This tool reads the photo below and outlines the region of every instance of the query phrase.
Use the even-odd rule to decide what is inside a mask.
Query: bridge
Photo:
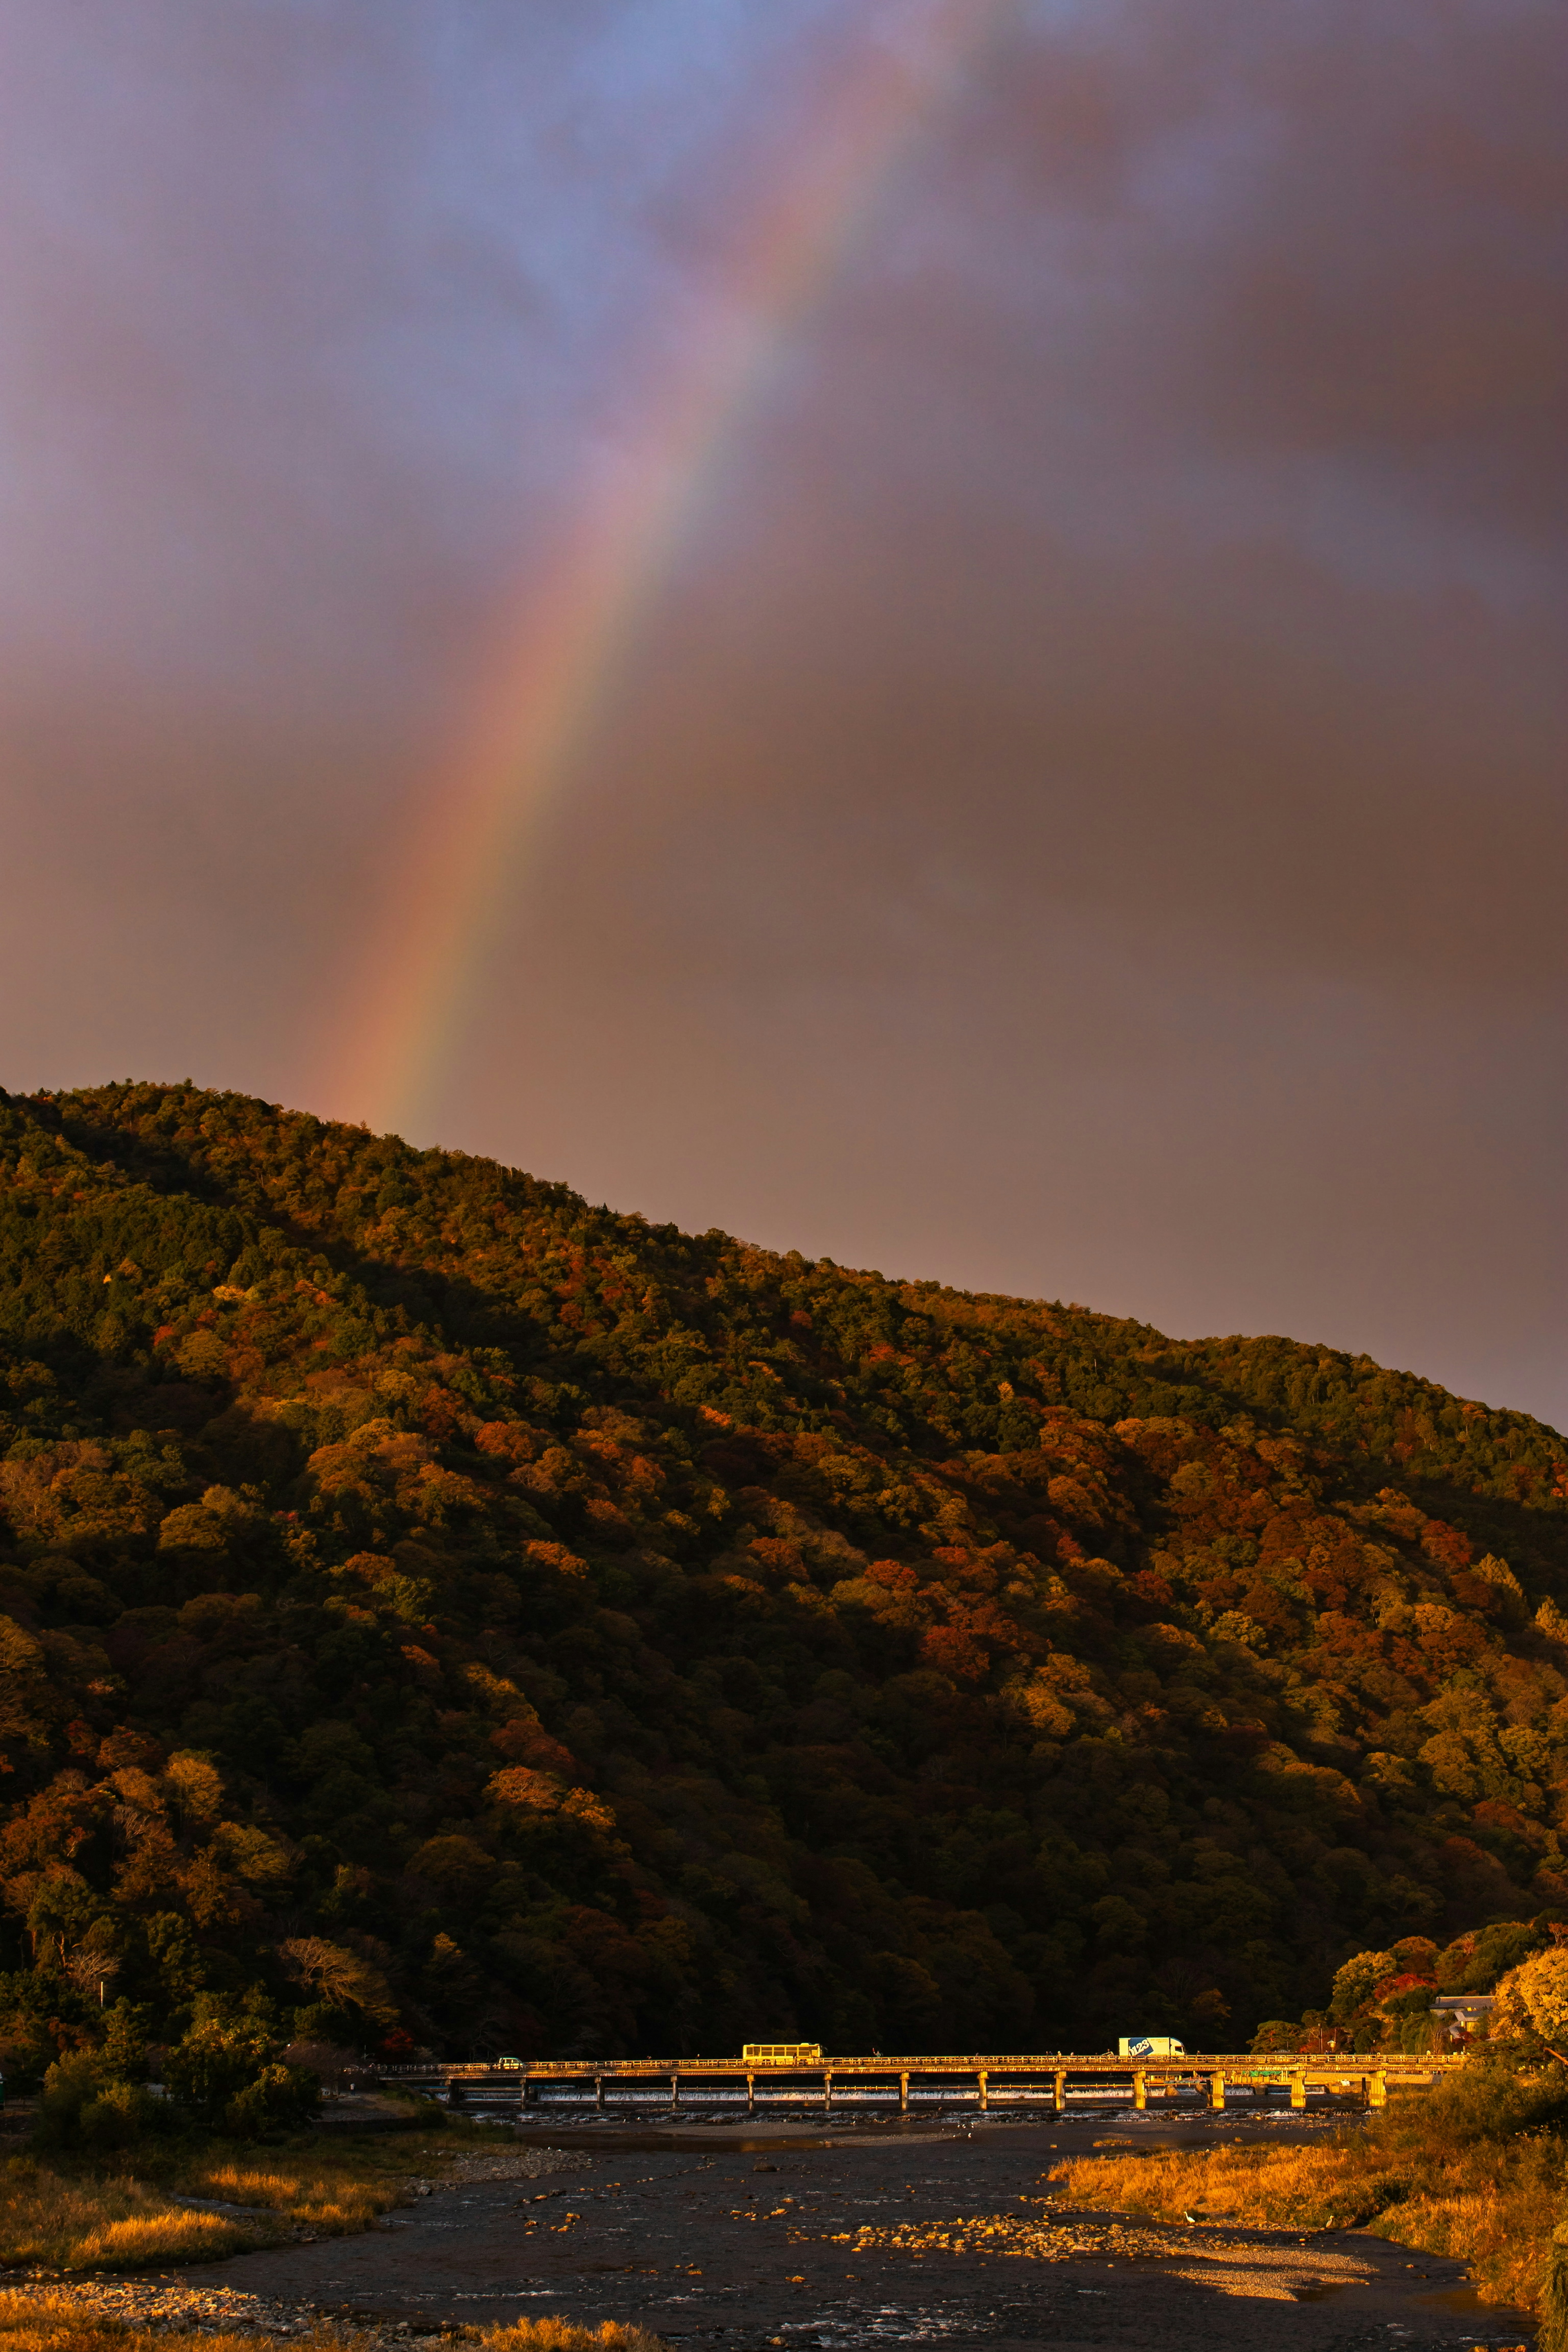
[[[596,2114],[680,2116],[683,2109],[751,2116],[804,2107],[826,2116],[878,2110],[888,2114],[983,2112],[1041,2105],[1060,2116],[1072,2106],[1110,2099],[1144,2112],[1198,2102],[1222,2112],[1230,2092],[1304,2110],[1312,2093],[1381,2109],[1393,2090],[1426,2090],[1465,2062],[1462,2056],[1289,2054],[1265,2059],[1250,2053],[1149,2058],[1052,2053],[1032,2055],[816,2057],[784,2061],[720,2058],[448,2062],[381,2068],[378,2075],[388,2086],[423,2089],[459,2105],[593,2110]]]

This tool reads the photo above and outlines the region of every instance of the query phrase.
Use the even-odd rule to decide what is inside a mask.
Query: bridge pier
[[[595,2079],[595,2105],[597,2109],[603,2110],[605,2106],[605,2084],[603,2075],[597,2075]]]
[[[1146,2088],[1146,2077],[1142,2071],[1134,2071],[1132,2077],[1133,2103],[1136,2110],[1144,2111],[1147,2105]]]
[[[1212,2111],[1223,2112],[1226,2105],[1226,2079],[1223,2072],[1216,2071],[1211,2075],[1209,2084],[1209,2105]]]
[[[988,2073],[984,2070],[977,2071],[978,2102],[981,2111],[985,2112],[988,2108]]]
[[[907,2071],[901,2073],[900,2078],[900,2109],[901,2114],[907,2114],[909,2106],[909,2091],[910,2076]]]
[[[748,2116],[753,2115],[755,2110],[755,2075],[749,2073],[746,2076],[747,2096],[747,2110]]]
[[[1066,2111],[1066,2074],[1059,2071],[1053,2075],[1053,2104],[1054,2111],[1058,2116]]]

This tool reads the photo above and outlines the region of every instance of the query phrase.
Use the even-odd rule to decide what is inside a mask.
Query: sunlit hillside
[[[513,1171],[192,1087],[125,1087],[0,1102],[0,1639],[5,1643],[4,2071],[26,2074],[124,2003],[144,2036],[177,2038],[198,1996],[263,1989],[297,2040],[536,2053],[711,2051],[796,2032],[841,2051],[1095,2047],[1133,2027],[1235,2048],[1259,2021],[1321,2002],[1345,1958],[1399,1938],[1568,1910],[1568,1478],[1555,1433],[1360,1360],[1274,1338],[1187,1344],[1075,1307],[958,1294],[619,1216]]]

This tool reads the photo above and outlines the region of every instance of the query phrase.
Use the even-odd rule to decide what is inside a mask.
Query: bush
[[[163,2105],[142,2086],[114,2076],[100,2052],[79,2052],[55,2063],[46,2075],[33,2136],[35,2146],[45,2150],[75,2148],[103,2153],[122,2147],[167,2121]]]
[[[1369,2134],[1391,2149],[1418,2146],[1436,2160],[1456,2157],[1483,2144],[1512,2141],[1521,2135],[1560,2127],[1568,2118],[1568,2070],[1554,2065],[1522,2077],[1507,2061],[1477,2056],[1423,2096],[1391,2105]]]
[[[200,2123],[246,2137],[255,2137],[268,2129],[285,2128],[302,2121],[319,2103],[320,2086],[313,2074],[279,2063],[278,2046],[262,2017],[251,2011],[234,2016],[209,2012],[197,2021],[164,2062],[164,2079],[174,2097]]]
[[[1542,2267],[1540,2294],[1541,2326],[1538,2339],[1538,2352],[1568,2352],[1568,2250],[1561,2231],[1555,2231]]]
[[[281,2051],[281,2062],[287,2066],[316,2077],[323,2089],[341,2090],[356,2076],[368,2071],[353,2050],[329,2041],[294,2039]]]
[[[315,2075],[301,2069],[276,2063],[264,2066],[257,2076],[226,2102],[223,2119],[225,2130],[235,2137],[257,2138],[268,2130],[291,2128],[305,2121],[320,2101],[320,2084]]]

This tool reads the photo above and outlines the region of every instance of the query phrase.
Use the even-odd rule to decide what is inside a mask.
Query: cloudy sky
[[[623,1207],[893,1272],[1088,1303],[1184,1334],[1272,1330],[1360,1349],[1564,1424],[1564,249],[1568,21],[1552,0],[0,0],[0,772],[5,813],[0,1081],[14,1088],[184,1075],[514,1161]],[[570,661],[551,636],[593,516],[610,514]],[[438,882],[447,837],[470,839],[468,884]]]

